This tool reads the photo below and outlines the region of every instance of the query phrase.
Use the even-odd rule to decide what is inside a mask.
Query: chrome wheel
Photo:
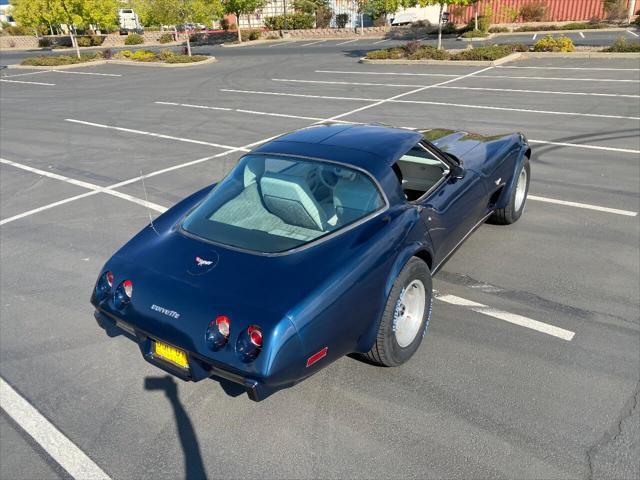
[[[526,198],[527,182],[527,171],[523,168],[518,178],[516,187],[515,200],[515,211],[518,211],[522,208]]]
[[[404,348],[410,345],[416,337],[420,329],[424,315],[426,300],[425,288],[423,284],[420,280],[413,280],[408,286],[403,289],[397,302],[394,314],[394,330],[397,342],[400,347]]]

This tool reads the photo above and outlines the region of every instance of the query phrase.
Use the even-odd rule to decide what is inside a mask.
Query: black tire
[[[502,225],[507,225],[515,223],[521,216],[525,207],[529,189],[530,179],[530,166],[529,159],[525,157],[525,160],[522,167],[516,174],[516,178],[519,179],[521,174],[524,170],[526,174],[526,182],[524,195],[524,199],[517,209],[516,206],[516,201],[517,183],[512,189],[507,207],[500,209],[496,209],[489,219],[490,223]]]
[[[410,359],[420,346],[432,314],[432,282],[431,273],[426,263],[417,257],[412,257],[402,269],[395,281],[387,301],[380,324],[375,344],[370,351],[364,354],[364,358],[371,363],[389,367],[401,365]],[[395,329],[396,310],[402,291],[415,280],[420,280],[424,286],[425,294],[425,305],[421,324],[415,337],[411,343],[404,348],[400,346],[396,338]]]

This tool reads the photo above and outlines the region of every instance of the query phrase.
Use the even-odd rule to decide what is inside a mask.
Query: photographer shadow
[[[180,441],[184,456],[185,474],[185,478],[189,480],[196,479],[206,479],[207,477],[200,450],[199,444],[191,421],[186,411],[179,400],[177,386],[173,377],[168,375],[160,377],[149,377],[145,378],[144,385],[145,390],[152,391],[163,391],[170,403],[173,409]]]

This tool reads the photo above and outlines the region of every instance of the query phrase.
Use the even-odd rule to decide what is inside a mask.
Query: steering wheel
[[[333,191],[339,179],[338,175],[335,173],[335,169],[329,169],[325,167],[317,167],[319,170],[319,178],[322,184],[326,187]]]

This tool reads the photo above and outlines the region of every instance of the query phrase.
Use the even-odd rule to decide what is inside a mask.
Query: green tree
[[[118,0],[81,0],[77,2],[78,15],[82,18],[83,25],[98,30],[102,27],[111,27],[117,24],[118,20],[118,8],[120,4]]]
[[[240,27],[240,19],[241,15],[251,15],[258,9],[264,7],[268,2],[268,0],[221,0],[224,12],[228,14],[233,14],[236,16],[238,40],[241,44],[242,41]]]
[[[316,28],[327,28],[333,15],[333,10],[331,9],[329,0],[294,0],[294,8],[296,11],[316,16]]]
[[[12,14],[18,24],[25,27],[35,29],[46,24],[53,35],[53,25],[58,25],[63,22],[63,12],[59,1],[55,0],[11,0],[12,10]]]
[[[439,5],[438,37],[437,49],[442,48],[442,38],[443,16],[444,7],[447,6],[459,5],[460,6],[465,6],[470,4],[472,0],[419,0],[418,2],[421,7],[433,5]]]

